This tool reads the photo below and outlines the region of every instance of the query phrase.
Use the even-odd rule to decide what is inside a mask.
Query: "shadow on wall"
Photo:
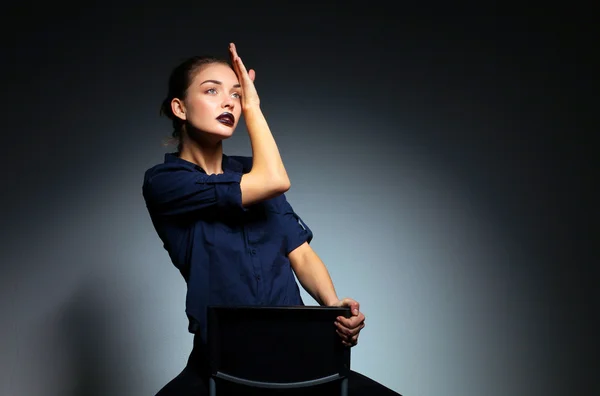
[[[110,315],[108,303],[104,302],[98,292],[98,288],[88,283],[81,286],[71,297],[67,302],[58,325],[58,330],[62,335],[71,378],[66,379],[70,384],[67,396],[105,396],[113,393],[114,379],[118,376],[111,361],[111,351],[115,351],[114,338],[111,333],[111,325],[114,320]]]

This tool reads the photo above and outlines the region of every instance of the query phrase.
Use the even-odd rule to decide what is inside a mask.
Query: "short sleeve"
[[[311,230],[308,226],[293,209],[283,194],[283,199],[280,208],[282,219],[282,226],[286,243],[286,255],[301,245],[305,242],[310,243],[313,237],[313,234]]]
[[[227,171],[223,174],[211,175],[176,164],[162,164],[148,170],[145,175],[142,191],[148,210],[157,215],[168,216],[173,216],[193,213],[212,208],[238,208],[242,211],[241,192],[240,184],[242,173]]]

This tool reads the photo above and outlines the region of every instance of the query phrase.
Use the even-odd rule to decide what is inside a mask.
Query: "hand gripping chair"
[[[336,332],[334,322],[337,316],[351,317],[350,308],[310,306],[283,307],[246,306],[238,307],[210,306],[207,313],[208,325],[207,343],[211,373],[209,387],[211,396],[217,396],[220,384],[227,382],[253,388],[287,389],[308,388],[333,381],[339,381],[339,395],[347,396],[348,388],[348,375],[350,371],[350,348],[343,345],[339,336]]]

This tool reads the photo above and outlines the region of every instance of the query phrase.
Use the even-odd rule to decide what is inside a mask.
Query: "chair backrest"
[[[344,346],[335,330],[334,322],[338,316],[350,317],[350,308],[313,306],[283,307],[246,306],[239,307],[210,306],[208,310],[208,340],[209,357],[212,375],[232,381],[257,386],[262,386],[291,384],[290,387],[325,382],[334,379],[347,377],[350,370],[350,348]]]

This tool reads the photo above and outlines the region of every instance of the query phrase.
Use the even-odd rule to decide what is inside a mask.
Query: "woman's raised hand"
[[[259,97],[254,84],[255,72],[253,69],[247,70],[238,54],[234,43],[230,43],[229,48],[231,60],[234,70],[238,77],[242,91],[242,96],[241,100],[242,106],[242,110],[250,106],[259,106],[260,102]]]

